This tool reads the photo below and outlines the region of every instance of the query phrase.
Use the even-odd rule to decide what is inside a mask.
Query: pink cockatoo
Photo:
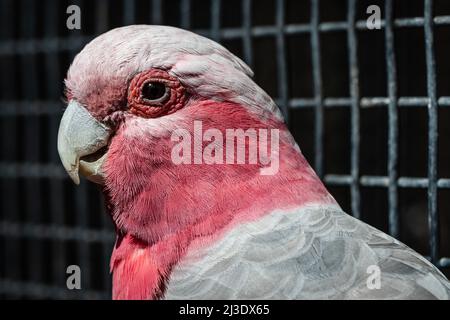
[[[184,30],[162,26],[135,25],[114,29],[94,39],[76,56],[68,72],[66,83],[68,106],[61,121],[58,139],[58,148],[63,165],[75,183],[79,183],[79,172],[102,186],[108,210],[116,227],[117,237],[111,259],[114,299],[401,299],[450,298],[450,284],[443,274],[422,256],[386,234],[344,213],[306,161],[287,128],[275,103],[252,79],[252,72],[246,64],[214,41]],[[225,138],[231,128],[243,130],[245,142],[230,153]],[[264,149],[260,142],[266,142],[271,152],[250,161],[252,133],[257,135],[258,151]],[[244,154],[246,161],[227,161],[238,153]],[[272,160],[278,162],[268,172]],[[192,149],[182,148],[192,142]]]

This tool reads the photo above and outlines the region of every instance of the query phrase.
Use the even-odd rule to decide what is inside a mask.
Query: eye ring
[[[147,103],[158,104],[164,104],[170,97],[170,90],[164,82],[152,80],[147,82],[142,85],[141,92],[141,99]]]
[[[159,69],[150,69],[137,74],[130,82],[128,89],[127,105],[130,113],[145,118],[155,118],[173,113],[182,108],[186,103],[188,96],[184,87],[177,77],[170,75],[167,71]]]

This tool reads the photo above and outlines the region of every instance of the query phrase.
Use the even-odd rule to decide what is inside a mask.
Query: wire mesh
[[[437,85],[434,31],[437,26],[450,26],[450,15],[433,15],[434,0],[423,0],[423,16],[394,18],[394,0],[385,0],[381,27],[384,33],[387,96],[371,97],[361,96],[358,48],[358,33],[367,32],[366,20],[358,20],[358,0],[346,0],[346,19],[342,21],[321,21],[321,0],[310,0],[309,21],[304,23],[286,23],[286,0],[274,1],[274,11],[268,10],[267,14],[275,16],[273,25],[253,25],[254,0],[239,1],[241,14],[239,27],[226,27],[222,25],[224,0],[209,0],[210,28],[194,27],[194,0],[179,0],[171,7],[178,9],[178,25],[221,42],[237,40],[242,42],[242,58],[252,67],[259,52],[254,47],[255,38],[274,38],[277,95],[275,99],[291,127],[295,125],[290,118],[290,110],[314,110],[314,169],[329,187],[345,187],[349,189],[351,214],[361,219],[361,188],[385,188],[388,195],[388,232],[395,237],[400,237],[399,194],[401,189],[416,188],[427,190],[428,234],[429,259],[440,268],[450,268],[450,258],[440,256],[440,229],[438,209],[438,191],[450,188],[450,179],[438,176],[438,110],[450,107],[450,96],[438,96]],[[75,192],[59,162],[55,141],[63,104],[59,99],[62,93],[63,61],[67,64],[84,45],[98,34],[112,27],[114,23],[124,25],[136,23],[136,17],[145,8],[149,13],[146,23],[165,24],[164,2],[160,0],[112,2],[100,0],[93,3],[95,11],[89,18],[95,22],[92,33],[60,31],[65,17],[64,3],[57,6],[55,1],[48,0],[42,3],[42,30],[34,28],[38,3],[30,0],[21,0],[19,5],[11,0],[0,0],[0,58],[2,62],[0,113],[2,124],[2,155],[0,163],[1,192],[0,239],[1,258],[0,275],[0,297],[63,298],[88,298],[101,299],[110,297],[110,278],[107,267],[114,238],[111,224],[103,211],[98,192],[90,185],[83,183]],[[399,111],[405,108],[416,109],[426,108],[428,132],[427,176],[399,176]],[[399,96],[397,60],[395,41],[396,29],[423,29],[426,64],[426,96]],[[361,110],[386,108],[388,133],[387,150],[387,175],[361,175]],[[350,171],[346,174],[334,174],[326,171],[325,160],[324,141],[326,137],[325,111],[333,109],[348,109],[350,113]],[[349,91],[347,96],[339,97],[325,96],[323,83],[322,34],[346,33]],[[287,61],[287,36],[306,34],[310,40],[312,97],[295,97],[290,93],[289,67]],[[83,270],[83,289],[79,292],[67,290],[65,284],[65,269],[70,264],[79,264]],[[109,21],[107,13],[113,5],[119,6],[121,21]],[[11,20],[20,13],[24,15],[18,23]],[[72,1],[84,8],[86,1]],[[26,147],[21,150],[21,141],[26,141]],[[44,84],[40,73],[45,72]],[[38,58],[43,65],[36,64]],[[18,155],[11,159],[10,154]]]

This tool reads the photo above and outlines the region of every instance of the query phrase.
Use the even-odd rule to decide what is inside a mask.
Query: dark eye
[[[149,101],[150,102],[164,102],[169,96],[169,91],[164,83],[158,82],[149,82],[143,85],[141,93],[142,94],[142,98]]]

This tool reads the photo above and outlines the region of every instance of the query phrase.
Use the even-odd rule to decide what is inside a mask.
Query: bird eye
[[[163,103],[169,96],[170,90],[168,90],[165,84],[161,82],[149,82],[145,84],[144,84],[141,91],[142,98],[150,102],[156,102]]]

